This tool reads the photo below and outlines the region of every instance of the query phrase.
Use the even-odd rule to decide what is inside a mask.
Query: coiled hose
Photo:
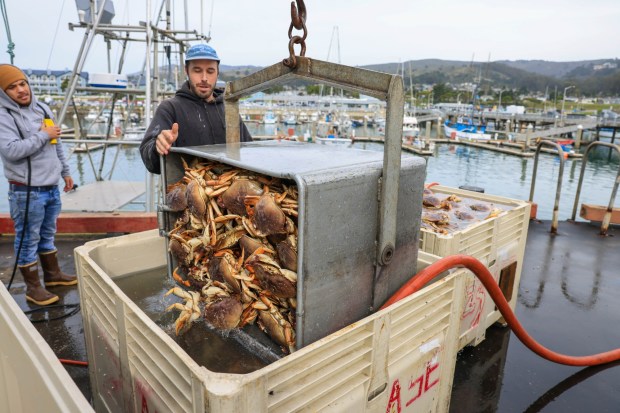
[[[523,326],[519,322],[489,270],[479,261],[473,257],[465,255],[454,255],[440,259],[427,267],[414,276],[389,299],[381,308],[385,308],[417,291],[427,283],[441,273],[456,267],[464,267],[471,271],[481,281],[509,326],[522,343],[536,354],[550,361],[560,364],[575,366],[596,366],[620,360],[620,348],[606,352],[585,356],[570,356],[554,352],[540,344],[529,335]]]

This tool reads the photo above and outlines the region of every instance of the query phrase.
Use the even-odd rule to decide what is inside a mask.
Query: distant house
[[[29,83],[33,93],[44,95],[60,95],[64,94],[62,87],[63,81],[67,80],[67,85],[70,80],[73,71],[67,70],[45,70],[25,69],[24,71],[29,79]],[[88,72],[81,72],[79,76],[78,86],[86,86],[88,79]]]
[[[595,71],[607,69],[613,69],[617,68],[617,64],[616,63],[606,62],[605,63],[596,65],[593,66],[593,70]]]

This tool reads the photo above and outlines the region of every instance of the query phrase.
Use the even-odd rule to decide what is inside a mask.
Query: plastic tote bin
[[[454,194],[462,198],[474,199],[486,203],[491,203],[505,210],[499,216],[475,223],[466,228],[447,235],[440,234],[424,229],[420,230],[420,250],[441,257],[459,254],[471,255],[487,266],[497,281],[512,309],[515,309],[524,256],[530,213],[530,204],[524,201],[442,186],[432,186],[432,191],[437,194],[447,195]],[[501,314],[497,311],[494,303],[480,282],[471,274],[467,277],[460,332],[460,349],[470,344],[476,345],[484,339],[486,329],[501,318]]]
[[[0,412],[93,412],[92,407],[75,384],[52,350],[26,316],[6,289],[0,282]]]
[[[146,270],[165,273],[165,241],[155,230],[141,233],[90,242],[75,250],[76,261],[95,408],[100,412],[241,412],[292,412],[296,411],[371,412],[402,411],[447,412],[458,345],[458,332],[465,282],[465,270],[457,270],[392,306],[362,319],[264,367],[247,374],[215,373],[198,364],[121,290],[115,281]],[[421,253],[420,258],[429,263],[437,258]]]

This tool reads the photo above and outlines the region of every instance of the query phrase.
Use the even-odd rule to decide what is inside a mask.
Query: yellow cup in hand
[[[50,126],[54,126],[54,123],[52,119],[46,118],[43,121],[45,126],[47,127]],[[57,140],[58,139],[54,138],[50,140],[50,144],[57,144]]]

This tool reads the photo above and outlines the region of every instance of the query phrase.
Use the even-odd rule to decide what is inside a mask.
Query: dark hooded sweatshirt
[[[223,92],[220,88],[214,90],[215,101],[207,102],[197,96],[190,90],[187,80],[173,97],[164,101],[159,105],[140,145],[140,153],[146,168],[152,173],[160,174],[160,162],[155,143],[157,137],[162,130],[169,130],[175,122],[179,125],[178,137],[172,146],[181,147],[203,145],[226,144],[225,118],[224,111]],[[240,118],[240,141],[244,142],[253,141],[245,125]]]

